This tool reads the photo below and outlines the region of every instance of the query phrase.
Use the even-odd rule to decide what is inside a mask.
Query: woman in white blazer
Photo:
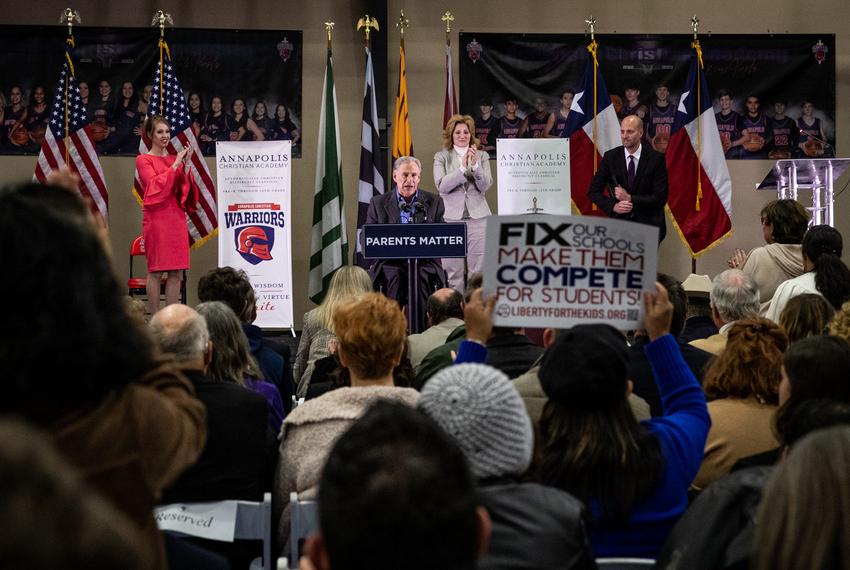
[[[443,133],[443,149],[435,154],[433,171],[437,189],[445,204],[445,222],[463,222],[467,224],[467,275],[482,271],[486,218],[491,212],[484,195],[493,183],[487,152],[478,149],[479,141],[474,135],[475,130],[473,117],[467,115],[453,115],[449,120]],[[450,287],[462,292],[465,286],[464,259],[443,259],[442,264],[447,274]]]

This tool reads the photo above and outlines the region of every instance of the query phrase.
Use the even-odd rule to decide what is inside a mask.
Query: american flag
[[[90,121],[80,95],[70,51],[72,41],[66,49],[64,62],[55,94],[53,107],[34,173],[34,179],[43,182],[52,171],[65,167],[80,176],[79,191],[89,204],[92,212],[106,220],[108,215],[108,193],[103,173],[94,144],[86,127]],[[69,159],[66,164],[66,142]],[[66,141],[66,120],[68,137]]]
[[[217,231],[217,217],[216,194],[213,181],[191,127],[191,120],[183,91],[180,86],[173,68],[167,44],[161,38],[160,43],[162,57],[155,73],[151,98],[147,116],[160,115],[170,122],[172,135],[168,149],[175,154],[187,146],[192,149],[191,169],[200,189],[198,208],[193,213],[187,213],[190,246],[194,248],[200,246]],[[134,178],[134,192],[139,200],[143,193],[138,171]],[[140,145],[140,154],[150,151],[150,145],[143,135]]]

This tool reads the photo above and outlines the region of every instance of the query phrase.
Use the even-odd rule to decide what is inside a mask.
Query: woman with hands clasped
[[[489,156],[484,150],[478,150],[479,140],[474,136],[475,126],[473,118],[467,115],[453,115],[449,120],[443,133],[443,149],[435,154],[433,172],[437,189],[445,204],[445,222],[464,222],[467,226],[467,275],[482,271],[486,223],[485,218],[492,214],[484,196],[492,184],[492,177],[489,162]],[[449,286],[458,291],[465,290],[464,259],[443,259],[442,264],[447,274]]]
[[[160,286],[163,272],[167,272],[165,291],[167,305],[178,302],[180,283],[179,270],[189,269],[189,246],[186,214],[194,211],[198,200],[199,188],[191,170],[191,149],[187,146],[174,155],[169,153],[168,146],[171,139],[171,128],[169,122],[161,116],[153,116],[147,120],[144,129],[152,144],[149,153],[137,155],[136,166],[141,183],[143,219],[142,229],[148,272],[146,283],[149,313],[154,314],[159,308]]]

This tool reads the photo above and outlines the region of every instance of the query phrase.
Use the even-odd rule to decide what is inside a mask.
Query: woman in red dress
[[[186,147],[175,155],[169,154],[168,147],[171,137],[170,123],[158,115],[149,119],[145,125],[145,134],[152,140],[149,153],[137,155],[136,166],[142,184],[143,216],[142,233],[146,253],[148,272],[146,285],[148,300],[148,311],[152,316],[159,308],[159,298],[162,273],[167,272],[165,291],[166,304],[178,303],[180,284],[179,270],[189,269],[189,246],[186,213],[195,210],[199,191],[190,169],[191,148]]]

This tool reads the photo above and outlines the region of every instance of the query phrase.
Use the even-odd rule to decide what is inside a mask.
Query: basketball
[[[107,125],[103,123],[99,122],[94,122],[89,125],[89,131],[92,138],[95,142],[99,142],[105,140],[109,134],[109,129]]]
[[[18,128],[13,129],[10,135],[10,141],[13,145],[18,146],[26,146],[29,142],[29,138],[28,131],[24,128],[19,126]]]
[[[808,139],[804,144],[804,152],[806,156],[811,157],[818,157],[823,155],[823,147],[822,143],[813,139]]]
[[[757,134],[753,133],[754,134],[750,134],[749,138],[743,145],[746,150],[750,152],[757,152],[761,150],[764,146],[765,142],[764,138]]]
[[[790,151],[783,149],[775,149],[770,151],[769,155],[768,155],[770,159],[776,160],[785,159],[790,159],[791,155]]]
[[[665,133],[659,133],[652,139],[652,146],[657,152],[665,153],[667,149],[669,141],[669,134]]]

